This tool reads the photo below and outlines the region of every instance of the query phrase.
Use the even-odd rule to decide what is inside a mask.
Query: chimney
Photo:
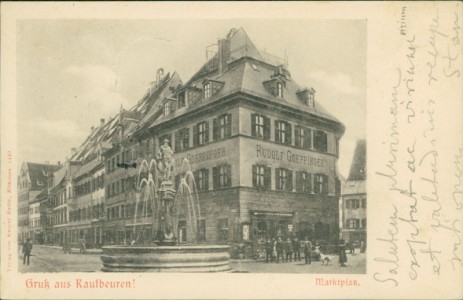
[[[61,166],[61,162],[59,161],[57,161],[57,165],[60,166]]]
[[[94,126],[91,126],[91,132],[92,134],[94,130]]]
[[[164,70],[163,68],[159,68],[157,71],[156,76],[156,87],[160,85],[160,83],[164,76]]]
[[[228,61],[230,58],[230,40],[226,39],[220,39],[218,42],[218,69],[220,74],[223,74],[227,69]]]
[[[74,155],[76,152],[76,148],[71,148],[71,153]]]
[[[105,120],[106,119],[102,118],[100,120],[100,126],[103,126],[105,124]]]

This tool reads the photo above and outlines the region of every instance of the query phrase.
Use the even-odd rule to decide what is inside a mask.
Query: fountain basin
[[[179,246],[104,246],[101,258],[103,265],[102,271],[107,272],[226,272],[230,271],[229,260],[229,246],[225,245],[181,245]]]

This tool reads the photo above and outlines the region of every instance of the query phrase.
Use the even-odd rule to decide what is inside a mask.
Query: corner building
[[[345,129],[342,123],[332,116],[322,106],[322,100],[316,99],[314,88],[300,86],[295,82],[283,61],[257,49],[243,29],[232,29],[226,38],[219,40],[217,54],[207,62],[186,84],[178,86],[173,96],[159,102],[159,118],[133,133],[133,140],[155,139],[155,152],[164,139],[168,139],[174,152],[174,174],[177,187],[185,169],[182,165],[186,157],[194,174],[201,208],[201,215],[198,221],[198,240],[208,243],[244,244],[255,256],[262,252],[265,239],[269,238],[297,236],[301,238],[308,236],[313,240],[323,240],[330,244],[336,243],[338,238],[340,184],[337,175],[337,163],[339,151],[339,142]],[[188,240],[185,220],[181,216],[174,226],[180,242]]]

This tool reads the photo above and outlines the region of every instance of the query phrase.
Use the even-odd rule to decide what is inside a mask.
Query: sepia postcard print
[[[460,2],[279,3],[223,2],[163,3],[42,3],[2,3],[1,51],[1,299],[199,299],[332,298],[347,299],[460,299],[463,295],[462,232],[463,176],[462,7]]]

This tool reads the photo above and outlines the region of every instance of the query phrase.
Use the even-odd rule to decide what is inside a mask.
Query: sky
[[[280,57],[288,56],[288,65],[292,78],[302,86],[313,87],[316,91],[316,100],[347,127],[340,144],[339,171],[347,178],[357,139],[366,138],[366,20],[288,20],[282,19],[170,20],[18,20],[17,25],[17,113],[18,161],[45,162],[65,161],[70,155],[71,148],[79,146],[90,132],[91,126],[98,126],[101,118],[108,119],[116,114],[122,106],[129,109],[145,94],[151,81],[155,79],[156,70],[161,67],[167,72],[177,71],[184,83],[206,62],[206,47],[226,36],[230,29],[243,27],[257,48]]]

